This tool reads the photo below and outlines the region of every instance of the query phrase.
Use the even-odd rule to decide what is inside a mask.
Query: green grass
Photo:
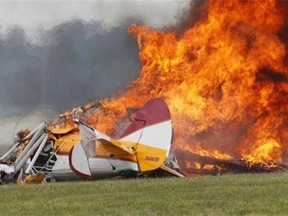
[[[0,193],[1,197],[0,206],[0,216],[11,215],[15,216],[22,215],[47,215],[51,216],[58,215],[288,215],[288,173],[274,173],[272,174],[252,174],[213,176],[190,178],[142,179],[126,180],[107,180],[88,182],[55,183],[36,185],[10,185],[0,186]]]

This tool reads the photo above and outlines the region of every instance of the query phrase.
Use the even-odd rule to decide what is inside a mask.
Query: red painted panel
[[[166,103],[163,98],[154,98],[150,100],[143,106],[143,108],[138,111],[136,115],[134,120],[124,133],[121,135],[120,139],[132,133],[145,127],[166,121],[171,119],[171,117],[169,109]]]

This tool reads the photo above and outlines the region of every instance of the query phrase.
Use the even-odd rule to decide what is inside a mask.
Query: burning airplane
[[[74,123],[74,127],[62,129],[58,127],[59,121],[53,124],[44,122],[23,137],[18,137],[12,148],[1,157],[0,170],[2,174],[2,181],[12,181],[17,179],[18,182],[39,183],[43,181],[63,181],[76,180],[80,178],[89,179],[96,179],[108,177],[122,176],[127,177],[150,176],[155,176],[167,174],[182,177],[184,176],[177,171],[177,167],[166,166],[164,163],[168,157],[171,145],[172,135],[172,124],[169,110],[164,100],[160,98],[155,98],[148,101],[135,115],[132,122],[120,137],[119,139],[113,139],[88,125],[83,122],[74,115],[66,116],[64,121],[68,121],[70,116]]]
[[[113,98],[101,100],[97,106],[99,111],[85,113],[85,122],[92,127],[110,136],[120,136],[127,123],[127,118],[132,111],[140,108],[148,101],[153,98],[163,97],[169,107],[173,124],[173,144],[171,150],[177,156],[181,170],[187,173],[234,172],[282,171],[287,169],[288,125],[288,106],[287,25],[288,4],[284,1],[269,0],[265,1],[241,1],[237,0],[225,1],[212,0],[201,3],[197,20],[193,15],[195,3],[191,3],[191,12],[182,28],[172,27],[164,31],[152,29],[147,26],[139,26],[132,24],[127,31],[136,37],[138,43],[140,59],[143,65],[139,78],[130,84],[127,91],[120,93]],[[78,127],[71,117],[72,113],[81,115],[93,105],[88,103],[87,107],[64,113],[54,126],[59,135]]]

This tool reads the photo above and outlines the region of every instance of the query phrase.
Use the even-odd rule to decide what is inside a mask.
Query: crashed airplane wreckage
[[[279,172],[288,171],[288,165],[284,164],[276,163],[272,161],[270,162],[252,162],[246,161],[242,159],[219,159],[214,157],[208,156],[204,156],[194,153],[190,152],[186,152],[181,159],[184,161],[188,162],[188,167],[186,164],[185,175],[189,176],[194,175],[212,175],[242,173],[262,173]],[[177,155],[177,150],[176,153]]]
[[[170,150],[172,137],[172,123],[169,110],[163,99],[159,98],[154,98],[146,103],[143,108],[138,111],[135,117],[127,129],[119,139],[113,139],[105,135],[78,119],[73,119],[79,126],[78,131],[70,130],[49,130],[46,121],[42,123],[32,131],[17,142],[0,158],[0,164],[1,182],[29,182],[37,183],[53,181],[65,181],[81,179],[94,179],[119,176],[130,177],[145,176],[164,176],[168,175],[183,177],[175,161],[166,161]]]

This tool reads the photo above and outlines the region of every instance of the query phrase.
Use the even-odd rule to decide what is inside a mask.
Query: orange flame
[[[143,66],[139,78],[130,84],[128,91],[124,92],[113,98],[101,101],[102,111],[89,116],[88,122],[105,133],[114,134],[127,115],[129,109],[139,108],[148,100],[154,97],[164,97],[171,111],[175,135],[172,149],[183,154],[188,150],[200,154],[225,159],[233,157],[242,157],[250,161],[272,161],[282,162],[287,149],[288,139],[288,106],[287,55],[284,40],[278,35],[283,34],[286,14],[276,0],[256,1],[243,1],[237,0],[223,1],[215,0],[203,3],[202,14],[198,22],[192,24],[179,35],[172,31],[163,31],[152,29],[146,26],[131,25],[128,31],[136,36],[140,51],[139,55]]]
[[[258,146],[253,145],[249,155],[242,155],[243,157],[246,161],[261,162],[272,162],[270,161],[279,162],[277,163],[282,162],[282,150],[280,145],[277,141],[272,139],[268,139],[261,143],[261,141]]]
[[[195,143],[192,145],[187,145],[183,146],[181,150],[186,151],[184,152],[189,152],[196,153],[201,156],[204,156],[211,157],[223,160],[228,160],[232,159],[232,156],[228,155],[229,154],[222,153],[217,150],[213,149],[203,149],[203,146],[202,148],[201,143]]]

